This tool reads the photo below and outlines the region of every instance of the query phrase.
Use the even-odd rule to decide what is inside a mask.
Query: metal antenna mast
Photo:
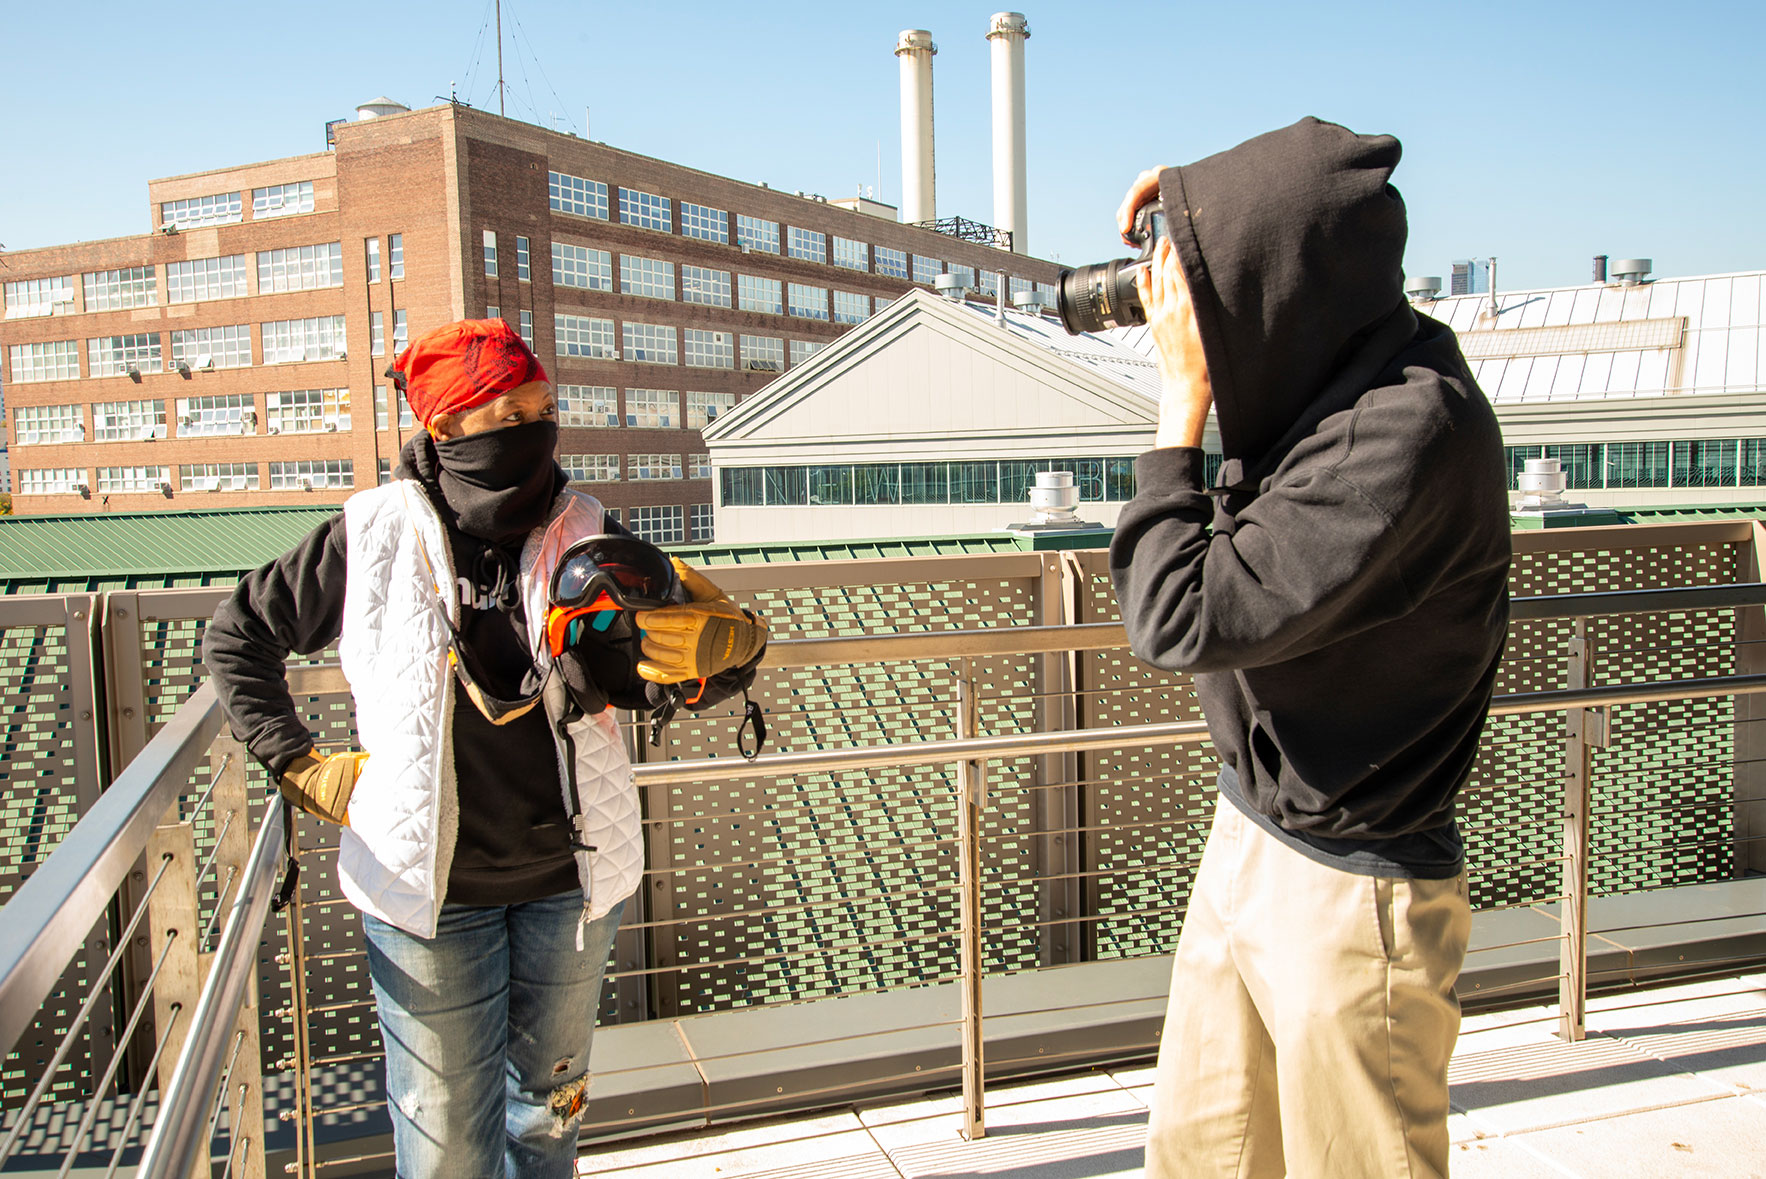
[[[496,34],[497,40],[499,115],[506,117],[505,102],[504,104],[505,85],[503,73],[503,61],[501,35],[501,2],[497,0],[496,5]]]

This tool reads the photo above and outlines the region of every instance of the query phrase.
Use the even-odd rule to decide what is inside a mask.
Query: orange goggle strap
[[[621,609],[607,593],[603,591],[590,606],[568,608],[554,607],[548,611],[545,628],[550,651],[554,658],[561,657],[565,647],[570,623],[586,615],[609,611],[617,612]]]

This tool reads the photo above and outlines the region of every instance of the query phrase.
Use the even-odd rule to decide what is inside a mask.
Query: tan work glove
[[[658,683],[674,683],[707,678],[750,662],[764,648],[768,633],[764,619],[739,608],[708,578],[676,558],[670,558],[690,599],[689,603],[636,612],[635,621],[644,632],[641,647],[645,657],[636,667],[641,678]]]
[[[303,812],[336,824],[347,826],[349,801],[356,780],[369,756],[366,752],[345,752],[321,757],[312,749],[289,762],[279,782],[280,793]]]

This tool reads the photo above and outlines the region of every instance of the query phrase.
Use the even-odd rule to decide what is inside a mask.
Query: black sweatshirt
[[[502,726],[492,726],[459,688],[454,695],[453,744],[459,803],[458,837],[445,895],[449,903],[504,906],[572,890],[580,886],[571,852],[555,743],[542,706]],[[295,708],[286,685],[282,664],[290,651],[309,654],[337,640],[342,630],[347,564],[345,519],[341,512],[317,528],[295,549],[243,578],[233,595],[219,608],[204,637],[204,654],[232,729],[276,778],[313,739]],[[513,610],[498,609],[499,582],[519,569],[521,539],[502,546],[462,532],[437,483],[433,442],[421,433],[405,446],[397,474],[418,481],[443,520],[462,597],[459,631],[470,654],[474,678],[502,699],[519,699],[524,675],[532,668],[524,608],[513,590]],[[607,531],[625,532],[610,520]]]
[[[1470,774],[1505,639],[1510,541],[1505,470],[1495,415],[1470,374],[1451,329],[1413,311],[1402,296],[1403,202],[1387,180],[1399,157],[1399,143],[1309,119],[1161,176],[1161,198],[1196,311],[1226,460],[1216,489],[1204,489],[1200,449],[1155,449],[1137,460],[1138,495],[1123,509],[1111,548],[1112,575],[1134,652],[1161,668],[1191,673],[1222,765],[1222,793],[1262,825],[1308,856],[1350,871],[1444,879],[1463,864],[1452,801]]]

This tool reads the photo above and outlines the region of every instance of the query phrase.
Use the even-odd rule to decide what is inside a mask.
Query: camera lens
[[[1057,309],[1065,329],[1072,334],[1105,330],[1112,327],[1141,325],[1148,321],[1134,282],[1136,265],[1133,259],[1117,259],[1111,261],[1061,271],[1057,283]]]

